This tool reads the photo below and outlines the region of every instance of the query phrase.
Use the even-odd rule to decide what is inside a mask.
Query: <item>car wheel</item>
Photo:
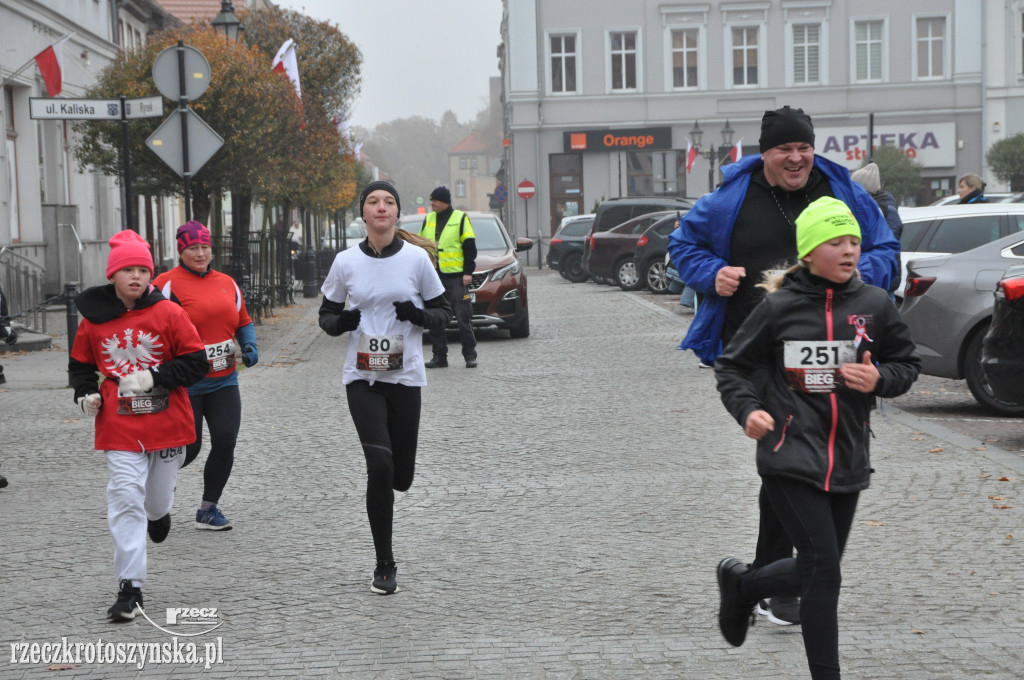
[[[1020,404],[1001,400],[995,396],[990,387],[981,364],[982,342],[988,328],[988,325],[978,330],[971,339],[966,350],[964,360],[964,375],[968,386],[972,394],[982,407],[991,413],[996,415],[1012,417],[1019,417],[1024,416],[1024,404]]]
[[[586,281],[588,277],[582,266],[582,256],[576,252],[565,257],[560,268],[560,273],[568,280],[575,283],[580,283]]]
[[[528,337],[530,333],[529,320],[528,313],[519,325],[510,328],[510,338],[524,338]]]
[[[618,285],[623,291],[633,291],[638,290],[644,286],[644,281],[638,275],[634,260],[631,258],[619,260],[619,262],[614,269],[614,283]]]
[[[669,280],[666,275],[666,266],[663,260],[655,258],[645,267],[640,278],[651,292],[657,294],[665,294],[669,292]]]

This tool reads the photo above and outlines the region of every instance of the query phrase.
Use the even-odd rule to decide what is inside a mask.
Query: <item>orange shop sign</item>
[[[563,132],[563,146],[565,152],[611,151],[634,150],[665,150],[673,148],[671,127],[666,126],[645,128],[616,130],[610,129]]]

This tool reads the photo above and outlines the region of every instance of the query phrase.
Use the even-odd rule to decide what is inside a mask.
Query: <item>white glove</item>
[[[91,393],[76,400],[76,403],[79,407],[84,415],[90,417],[96,417],[101,409],[103,401],[99,393]]]
[[[120,379],[119,382],[118,392],[120,396],[141,395],[150,391],[154,385],[153,374],[148,370],[142,370],[133,373]]]

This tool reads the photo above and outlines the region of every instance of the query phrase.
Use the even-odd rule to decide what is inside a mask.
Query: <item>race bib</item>
[[[210,366],[210,372],[220,371],[234,367],[235,363],[234,343],[230,339],[222,342],[206,345],[205,349],[207,360]]]
[[[398,370],[403,367],[404,345],[404,335],[364,335],[360,337],[356,358],[356,367],[361,370],[374,371],[387,371]]]
[[[165,388],[155,387],[150,394],[138,395],[118,396],[116,414],[121,415],[142,415],[158,413],[166,410],[169,406],[169,391]]]
[[[856,362],[856,350],[852,340],[843,341],[785,341],[783,355],[784,367],[789,387],[795,391],[813,393],[827,393],[835,391],[837,384],[842,384],[838,369],[843,364]]]

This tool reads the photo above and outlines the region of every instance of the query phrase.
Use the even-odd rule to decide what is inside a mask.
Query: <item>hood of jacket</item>
[[[108,284],[87,289],[75,297],[75,303],[84,318],[95,324],[100,324],[114,319],[128,311],[123,302],[118,298],[113,284]],[[141,310],[165,299],[161,292],[151,283],[144,294],[135,304],[133,310]]]

